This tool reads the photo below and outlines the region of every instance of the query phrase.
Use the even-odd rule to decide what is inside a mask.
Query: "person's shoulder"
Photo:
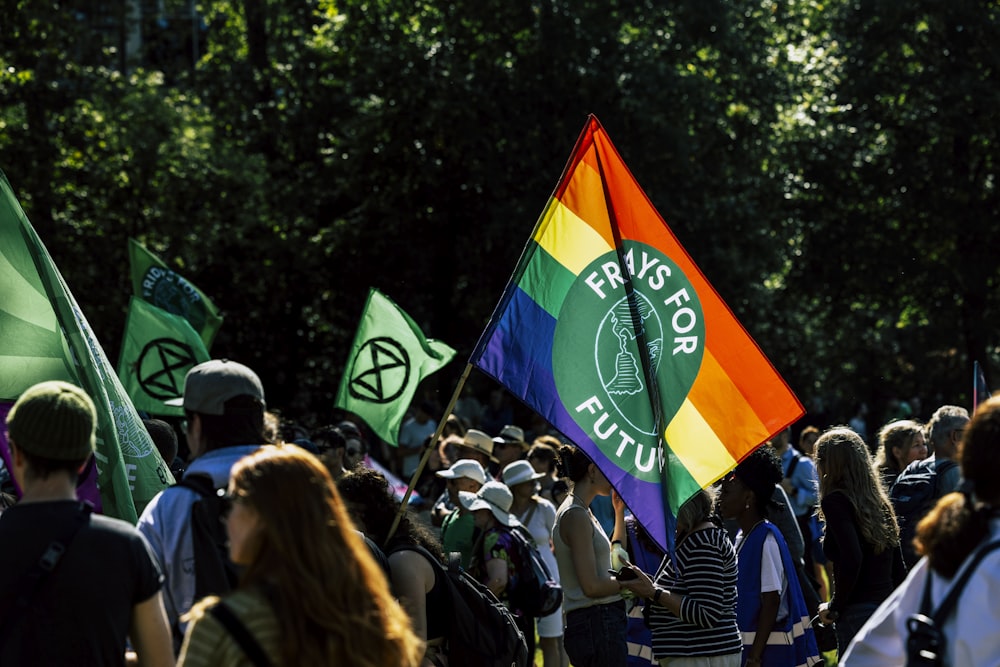
[[[535,496],[535,501],[537,502],[539,510],[550,514],[555,516],[557,509],[553,502],[541,496]]]

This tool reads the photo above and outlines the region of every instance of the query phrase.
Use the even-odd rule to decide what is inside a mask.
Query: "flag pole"
[[[630,312],[641,364],[656,430],[657,455],[661,473],[661,494],[668,534],[664,536],[666,545],[671,546],[669,525],[675,514],[669,504],[669,467],[666,463],[665,422],[659,394],[659,387],[654,376],[644,326],[639,309],[631,274],[627,265],[623,243],[615,209],[612,203],[600,151],[595,142],[594,150],[614,242],[616,253]]]
[[[471,361],[466,366],[460,378],[442,417],[439,421],[436,430],[426,447],[417,467],[410,480],[406,491],[401,501],[400,506],[385,539],[384,548],[388,544],[397,529],[405,511],[413,490],[420,477],[433,450],[437,445],[446,424],[448,417],[452,412],[463,389],[472,368]]]

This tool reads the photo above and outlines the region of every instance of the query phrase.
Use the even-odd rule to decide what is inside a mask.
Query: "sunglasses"
[[[346,454],[349,456],[358,456],[362,454],[361,450],[359,449],[350,448],[346,448]]]

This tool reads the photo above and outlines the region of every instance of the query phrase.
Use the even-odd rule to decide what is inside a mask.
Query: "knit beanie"
[[[7,415],[7,426],[9,437],[18,448],[31,455],[59,461],[84,461],[95,449],[96,410],[91,398],[80,388],[62,381],[49,381],[32,386],[23,393]]]

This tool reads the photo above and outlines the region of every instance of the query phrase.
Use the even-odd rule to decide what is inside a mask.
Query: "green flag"
[[[0,400],[13,401],[27,388],[41,381],[57,379],[65,380],[83,388],[93,399],[98,411],[96,459],[102,512],[135,523],[142,509],[154,495],[174,482],[82,312],[20,206],[5,175],[0,172],[0,339],[3,343],[0,353]]]
[[[209,349],[222,322],[222,318],[213,304],[201,290],[174,271],[137,241],[130,238],[129,253],[132,276],[133,293],[149,303],[172,314],[185,318],[202,338],[206,349]]]
[[[401,423],[421,380],[443,367],[454,357],[456,351],[442,342],[426,338],[411,318],[387,297],[377,290],[371,288],[341,381],[335,405],[362,417],[381,439],[393,445],[398,445],[398,434]]]
[[[130,303],[118,368],[118,375],[136,409],[156,415],[183,416],[183,407],[166,405],[165,401],[181,397],[187,372],[195,365],[209,360],[210,356],[202,340],[186,319],[167,312],[133,296]]]

